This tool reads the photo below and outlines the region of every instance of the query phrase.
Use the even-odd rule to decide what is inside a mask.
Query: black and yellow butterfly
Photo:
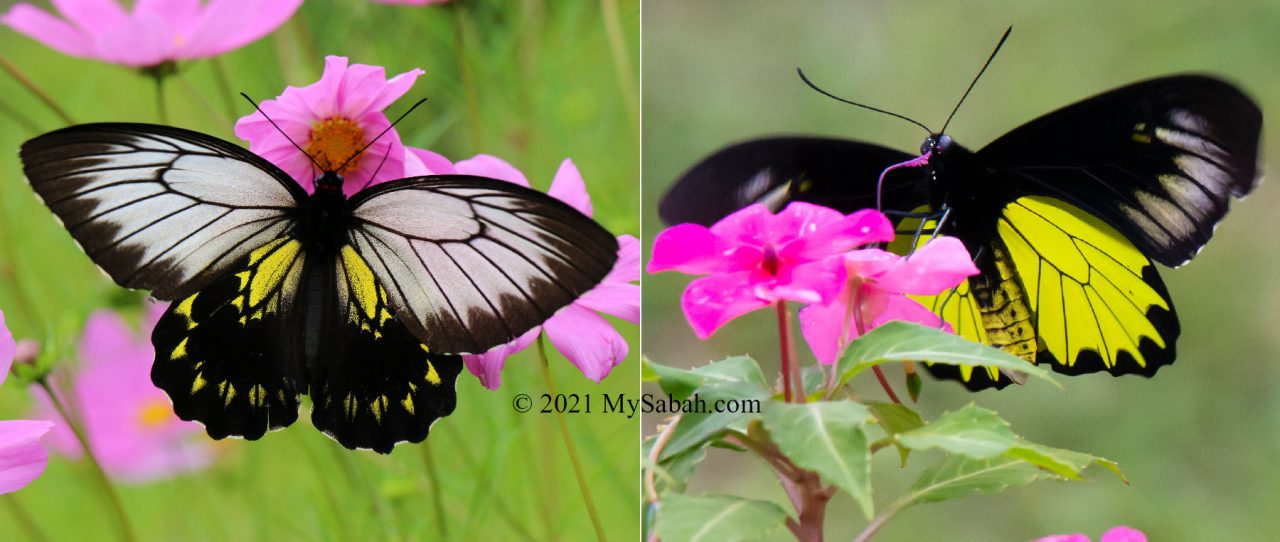
[[[1031,121],[973,153],[939,132],[927,137],[920,154],[930,153],[927,165],[888,171],[881,194],[883,208],[914,212],[917,217],[900,220],[900,229],[922,225],[963,240],[981,272],[950,292],[919,299],[949,322],[957,333],[1067,374],[1096,372],[1152,374],[1174,360],[1179,324],[1169,295],[1151,260],[1174,267],[1189,261],[1207,242],[1231,199],[1247,195],[1259,182],[1257,163],[1262,116],[1257,104],[1235,87],[1211,76],[1181,75],[1142,81],[1101,94]],[[757,202],[779,207],[790,201],[809,201],[847,212],[877,206],[877,179],[887,167],[915,158],[909,154],[861,142],[803,137],[749,140],[718,151],[685,173],[663,199],[659,213],[668,223],[710,223],[743,206]],[[972,390],[1009,385],[1011,376],[986,368],[929,365],[934,376],[959,380]]]
[[[616,261],[615,238],[577,210],[540,192],[494,179],[456,175],[407,178],[369,187],[347,200],[338,174],[324,173],[310,196],[278,168],[239,146],[197,132],[145,124],[92,124],[68,127],[27,141],[20,152],[29,183],[93,260],[123,287],[149,289],[155,298],[173,301],[151,336],[157,353],[151,380],[169,395],[180,418],[202,422],[213,439],[237,435],[251,440],[296,421],[300,394],[311,394],[313,424],[346,446],[388,453],[397,442],[425,440],[432,422],[453,412],[462,353],[481,353],[536,326],[600,282]]]

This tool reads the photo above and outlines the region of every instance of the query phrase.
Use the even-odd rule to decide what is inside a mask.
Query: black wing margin
[[[106,123],[78,125],[52,132],[26,142],[20,150],[23,167],[30,184],[95,263],[123,287],[150,289],[157,299],[183,299],[215,280],[252,250],[284,234],[291,225],[292,209],[307,196],[283,171],[241,147],[204,134],[172,127],[142,124]]]
[[[915,158],[907,153],[870,144],[838,139],[793,136],[750,140],[725,147],[698,163],[681,176],[663,197],[659,207],[660,217],[669,224],[696,223],[708,226],[736,210],[760,202],[777,211],[791,201],[804,201],[830,207],[845,213],[876,206],[876,181],[888,166]],[[924,180],[917,169],[895,170],[885,178],[883,208],[910,211],[927,202]]]
[[[1113,90],[1053,112],[1014,130],[977,152],[983,163],[1026,193],[1050,196],[1071,203],[1111,224],[1157,262],[1175,267],[1189,261],[1211,237],[1215,225],[1227,212],[1230,199],[1246,196],[1259,182],[1258,155],[1262,116],[1258,105],[1232,84],[1207,76],[1185,75],[1152,79]]]
[[[435,353],[479,353],[509,341],[541,323],[599,283],[616,262],[618,246],[614,237],[597,223],[566,204],[540,192],[502,181],[479,177],[455,175],[411,178],[385,183],[359,193],[348,203],[352,206],[351,245],[364,257],[379,283],[385,286],[390,307],[407,328]]]

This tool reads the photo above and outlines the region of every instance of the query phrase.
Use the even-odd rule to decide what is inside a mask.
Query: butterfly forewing
[[[380,185],[358,195],[352,200],[354,221],[349,244],[362,255],[379,283],[385,286],[389,305],[412,334],[439,353],[480,353],[523,334],[599,283],[617,259],[617,243],[614,237],[589,218],[565,204],[536,191],[492,179],[463,176],[442,176],[405,179]]]
[[[1044,116],[1008,133],[977,153],[992,174],[1018,186],[1021,193],[1045,195],[1068,202],[1104,220],[1158,262],[1173,267],[1189,261],[1209,239],[1217,222],[1226,214],[1230,198],[1246,196],[1258,183],[1258,152],[1262,115],[1256,104],[1233,85],[1205,76],[1176,76],[1143,81],[1093,97]]]
[[[20,150],[26,176],[35,190],[94,261],[118,283],[126,287],[150,289],[155,297],[168,300],[185,297],[217,278],[255,248],[283,234],[290,227],[291,213],[305,194],[277,168],[241,148],[198,133],[169,127],[134,124],[89,124],[65,128],[28,141]]]

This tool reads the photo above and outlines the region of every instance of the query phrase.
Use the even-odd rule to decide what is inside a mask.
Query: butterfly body
[[[311,423],[346,446],[389,453],[397,442],[423,441],[434,421],[453,412],[462,353],[480,353],[533,329],[603,279],[617,258],[614,236],[568,205],[533,190],[492,179],[457,175],[408,178],[385,182],[345,198],[339,174],[323,173],[310,195],[275,166],[237,146],[202,134],[165,126],[108,123],[73,126],[24,143],[21,155],[30,184],[91,258],[122,286],[149,289],[157,299],[172,301],[151,335],[156,354],[151,380],[171,397],[178,417],[203,423],[210,436],[254,439],[295,422],[303,394],[311,396]]]
[[[1257,164],[1262,115],[1257,105],[1234,85],[1203,75],[1179,75],[1136,82],[1065,107],[1023,125],[974,152],[939,133],[929,135],[917,156],[862,142],[800,136],[750,140],[722,149],[696,164],[678,180],[661,202],[660,214],[668,223],[691,222],[710,224],[737,208],[759,202],[777,209],[792,201],[808,201],[846,212],[875,207],[910,214],[898,220],[898,231],[953,235],[966,244],[980,272],[951,291],[916,299],[942,317],[956,333],[1068,374],[1096,372],[1151,375],[1173,361],[1180,329],[1171,299],[1153,263],[1178,266],[1192,258],[1207,242],[1231,200],[1248,194],[1259,182]],[[962,381],[972,391],[1011,384],[1011,376],[983,368],[929,365],[934,376]],[[908,234],[890,247],[902,253],[914,249]]]

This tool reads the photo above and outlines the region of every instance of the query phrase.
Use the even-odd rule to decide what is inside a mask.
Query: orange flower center
[[[323,121],[314,126],[306,151],[325,171],[335,171],[341,175],[358,168],[360,157],[352,158],[364,145],[364,131],[356,122],[340,117],[334,117]],[[347,166],[342,167],[345,161]]]
[[[158,398],[150,400],[143,404],[138,413],[139,422],[144,429],[158,429],[170,423],[173,418],[168,402]]]

